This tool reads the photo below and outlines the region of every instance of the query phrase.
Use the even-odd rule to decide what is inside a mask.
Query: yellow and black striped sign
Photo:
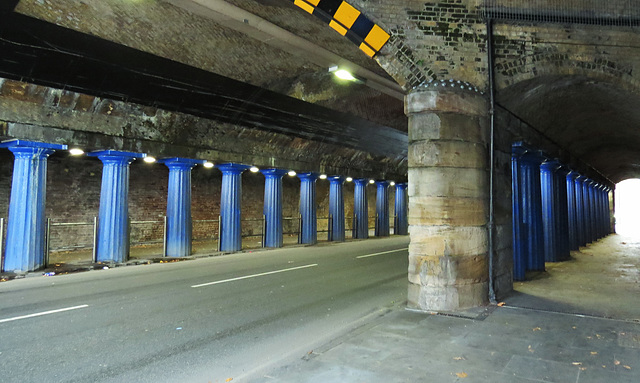
[[[359,11],[345,1],[339,0],[293,0],[294,4],[311,14],[312,14],[329,24],[329,26],[359,46],[359,48],[369,56],[372,57],[383,47],[390,37],[390,35],[380,27],[366,17]]]

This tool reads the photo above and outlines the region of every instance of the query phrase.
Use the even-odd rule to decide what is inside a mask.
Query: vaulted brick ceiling
[[[376,125],[406,131],[407,124],[402,101],[365,85],[339,82],[329,73],[327,65],[306,57],[304,53],[296,54],[276,46],[272,43],[228,27],[196,12],[191,12],[179,6],[187,1],[137,0],[21,0],[15,8],[16,12],[86,34],[99,37],[134,49],[289,96],[324,107],[359,117]],[[225,2],[248,12],[335,54],[347,61],[387,80],[392,81],[375,61],[359,50],[357,46],[316,18],[297,7],[289,0],[229,0]]]
[[[533,80],[525,81],[501,91],[498,98],[499,102],[553,141],[560,144],[572,154],[599,171],[603,175],[616,183],[628,178],[640,178],[640,95],[623,89],[620,86],[579,76],[541,76]]]

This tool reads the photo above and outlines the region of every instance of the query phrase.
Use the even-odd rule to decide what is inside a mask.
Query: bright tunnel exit
[[[615,194],[615,208],[616,230],[618,234],[629,236],[640,237],[640,179],[628,179],[617,184]]]

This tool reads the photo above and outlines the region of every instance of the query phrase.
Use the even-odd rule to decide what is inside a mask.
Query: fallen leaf
[[[606,368],[606,365],[602,365],[602,368]]]
[[[584,371],[588,368],[585,367],[579,367],[579,370]]]
[[[234,379],[233,378],[229,378],[224,381],[226,382],[230,382]]]
[[[587,339],[594,339],[590,336],[588,336]]]
[[[497,304],[498,307],[502,307],[505,306],[505,302],[501,302]]]
[[[461,373],[456,373],[456,376],[460,378],[464,378],[468,377],[468,374],[464,372],[459,372]]]
[[[579,366],[583,364],[580,362],[572,362],[572,365],[577,366]]]
[[[539,331],[542,329],[539,327],[535,327],[537,328],[533,328],[534,333],[535,331]]]
[[[593,355],[597,355],[599,353],[595,351],[593,351],[589,354]]]
[[[631,370],[631,367],[627,365],[623,365],[624,368],[628,370]]]
[[[576,329],[577,327],[576,326],[572,326],[572,329]]]
[[[536,352],[535,351],[531,346],[530,344],[528,347],[528,351],[532,353]]]
[[[616,360],[614,360],[614,365],[617,365],[615,366],[620,365],[620,361]]]
[[[463,357],[457,356],[459,357],[454,357],[453,359],[457,361],[463,360],[467,360]]]
[[[601,339],[603,337],[601,335],[597,334],[596,335],[597,339]]]

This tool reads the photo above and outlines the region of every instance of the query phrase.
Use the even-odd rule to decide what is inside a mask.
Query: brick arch
[[[633,68],[610,60],[595,56],[587,56],[577,53],[544,52],[528,55],[512,60],[501,60],[496,65],[496,86],[498,91],[508,88],[522,82],[545,76],[563,76],[572,77],[579,76],[610,84],[633,93],[640,94],[640,79],[633,75]]]

